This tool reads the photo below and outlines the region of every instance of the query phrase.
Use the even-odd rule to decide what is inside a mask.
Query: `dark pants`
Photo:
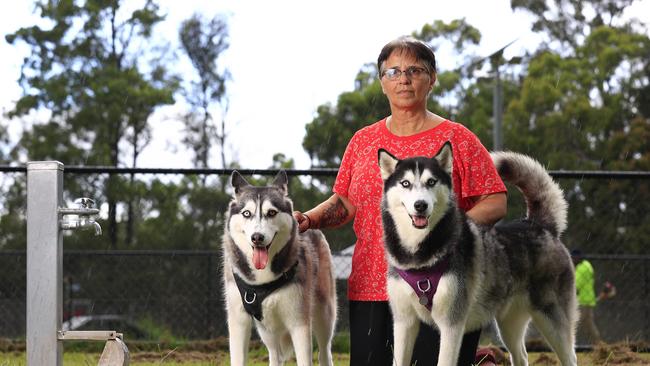
[[[381,365],[392,365],[393,355],[392,351],[393,343],[392,317],[388,302],[372,301],[349,301],[350,317],[350,366]],[[440,337],[438,331],[426,324],[422,323],[414,348],[411,365],[436,365],[439,351]],[[472,366],[480,336],[480,330],[465,334],[461,348],[458,366]]]

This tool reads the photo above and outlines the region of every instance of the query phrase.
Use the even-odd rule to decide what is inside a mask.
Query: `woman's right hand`
[[[301,233],[309,229],[335,228],[343,225],[353,219],[356,212],[356,207],[352,205],[348,199],[335,193],[325,201],[308,211],[310,213],[303,213],[299,211],[293,211],[293,215],[298,223],[298,229]]]
[[[299,211],[293,211],[293,215],[296,220],[298,223],[298,230],[300,233],[304,232],[309,229],[310,229],[311,225],[311,221],[310,217],[303,213]]]

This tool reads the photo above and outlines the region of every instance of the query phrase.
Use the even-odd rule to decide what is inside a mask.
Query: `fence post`
[[[27,315],[26,334],[27,365],[34,366],[43,365],[62,366],[62,344],[58,340],[57,332],[61,329],[62,319],[62,234],[59,228],[59,216],[58,209],[62,203],[63,164],[55,161],[27,162]]]

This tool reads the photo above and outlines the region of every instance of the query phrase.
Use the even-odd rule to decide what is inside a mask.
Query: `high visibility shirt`
[[[578,301],[581,306],[587,306],[594,307],[596,304],[596,297],[594,287],[594,271],[590,262],[586,260],[582,260],[576,267],[575,275],[576,281],[576,286]]]

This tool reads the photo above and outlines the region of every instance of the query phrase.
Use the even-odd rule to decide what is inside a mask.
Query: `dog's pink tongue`
[[[256,269],[260,270],[265,268],[267,264],[268,260],[268,248],[266,247],[254,247],[253,250],[253,261]]]
[[[428,223],[428,220],[426,216],[420,216],[414,215],[412,218],[414,226],[418,227],[419,228],[426,227]]]

